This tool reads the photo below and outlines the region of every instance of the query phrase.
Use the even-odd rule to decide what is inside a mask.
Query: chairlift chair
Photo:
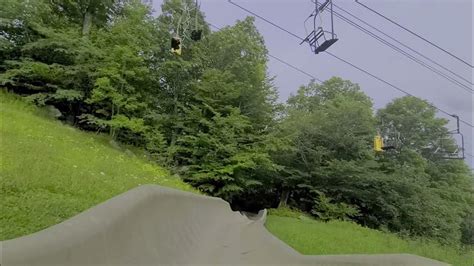
[[[450,115],[456,119],[456,126],[457,126],[455,130],[449,132],[449,135],[450,133],[452,137],[458,135],[461,142],[461,146],[459,148],[459,146],[451,153],[446,154],[443,158],[448,159],[457,159],[461,160],[465,159],[465,152],[464,135],[461,133],[460,128],[460,119],[458,115],[454,114]]]
[[[435,154],[443,159],[452,160],[461,160],[465,159],[465,150],[464,137],[460,130],[459,118],[456,114],[450,115],[455,118],[457,123],[456,129],[449,131],[446,136],[441,138],[437,140],[438,144],[433,154]],[[448,150],[445,145],[444,141],[449,141],[452,145],[452,141],[455,141],[456,148]],[[452,148],[454,147],[449,147]]]
[[[181,38],[177,35],[171,38],[171,52],[178,55],[181,55]]]
[[[390,150],[394,150],[397,149],[397,145],[395,142],[395,141],[385,138],[384,138],[379,134],[377,134],[374,138],[374,151],[377,152],[382,152]]]
[[[332,32],[324,31],[322,27],[318,27],[316,31],[312,31],[300,44],[305,43],[303,42],[308,42],[310,46],[311,46],[314,53],[317,54],[326,50],[333,44],[338,40],[337,35],[330,33]],[[331,34],[331,38],[326,38],[326,34]]]
[[[191,36],[187,35],[189,27],[188,19],[183,20],[183,16],[186,15],[193,16],[189,14],[191,11],[187,8],[183,9],[184,15],[179,16],[179,19],[177,23],[175,32],[175,36],[171,38],[171,52],[177,55],[181,55],[182,51],[183,42],[188,40],[189,38],[194,41],[198,41],[201,40],[203,31],[198,25],[198,13],[200,5],[199,6],[198,0],[196,0],[194,10],[194,28],[191,32]],[[180,37],[180,33],[183,38]]]
[[[382,134],[379,129],[378,131],[377,129],[377,133],[374,138],[374,151],[379,152],[383,152],[393,150],[400,148],[400,133],[395,131],[396,132],[386,132]]]
[[[196,0],[195,3],[196,6],[195,11],[195,17],[194,28],[191,33],[191,38],[193,41],[197,41],[201,40],[202,36],[202,29],[198,28],[198,10],[200,9],[200,5],[198,2],[198,0]]]
[[[200,29],[196,29],[192,30],[191,34],[191,38],[193,41],[197,41],[201,40],[202,36],[202,30]]]
[[[383,149],[383,139],[380,134],[377,134],[374,138],[374,151],[377,152],[381,152],[385,151]]]
[[[459,139],[461,143],[460,147],[458,144],[454,150],[448,151],[442,148],[443,147],[438,147],[434,153],[436,154],[440,154],[442,159],[455,160],[461,160],[465,159],[464,146],[464,137],[462,133],[458,132],[452,132],[448,133],[452,136],[456,136],[455,135],[459,136]]]
[[[314,0],[315,5],[315,9],[309,17],[313,16],[313,29],[308,35],[300,44],[300,45],[306,42],[309,44],[312,50],[315,54],[319,54],[321,52],[325,51],[337,41],[338,41],[337,35],[334,33],[333,10],[332,0],[327,0],[323,3],[319,4],[317,0]],[[331,27],[331,31],[324,30],[322,26],[316,27],[316,17],[322,13],[330,5]]]
[[[390,150],[394,150],[396,149],[398,145],[395,140],[391,139],[385,138],[383,142],[382,150],[386,151]]]

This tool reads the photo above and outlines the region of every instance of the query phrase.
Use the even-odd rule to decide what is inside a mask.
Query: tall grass
[[[363,227],[354,223],[341,221],[323,222],[311,219],[298,213],[292,213],[288,211],[271,211],[266,223],[268,230],[283,241],[301,253],[306,255],[349,254],[404,253],[414,254],[460,266],[472,266],[474,262],[474,250],[463,250],[453,247],[441,246],[440,244],[426,240],[419,240],[403,239],[394,234],[375,230]]]
[[[184,183],[178,178],[170,176],[169,172],[158,166],[147,162],[135,156],[129,156],[110,146],[104,138],[66,126],[57,121],[45,117],[40,111],[11,95],[0,91],[0,207],[0,240],[9,239],[35,232],[55,224],[125,191],[142,184],[158,184],[183,190],[194,191],[190,186]]]
[[[80,131],[44,116],[41,111],[27,104],[15,97],[0,91],[0,240],[9,239],[35,232],[55,224],[125,191],[142,184],[157,184],[189,191],[196,191],[178,178],[170,176],[169,172],[160,167],[133,156],[127,155],[109,145],[106,137]],[[362,227],[353,223],[337,221],[325,223],[314,220],[303,214],[288,209],[270,210],[266,226],[275,235],[303,254],[394,253],[411,253],[459,265],[471,266],[474,260],[474,251],[462,252],[454,248],[441,246],[433,242],[417,240],[405,240],[395,235]]]

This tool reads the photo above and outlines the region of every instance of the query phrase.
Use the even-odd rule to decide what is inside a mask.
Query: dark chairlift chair
[[[310,46],[313,52],[317,54],[326,50],[338,40],[337,36],[334,32],[333,9],[332,0],[327,0],[323,3],[319,4],[317,0],[314,0],[315,5],[315,9],[312,14],[308,18],[313,16],[313,29],[311,32],[300,44],[307,42]],[[318,15],[321,16],[321,14],[328,6],[330,7],[331,27],[331,31],[325,31],[322,26],[316,27],[316,19]],[[330,36],[328,39],[327,35]]]
[[[316,31],[312,31],[301,43],[308,42],[315,54],[317,54],[326,50],[333,44],[338,40],[336,35],[332,33],[325,31],[324,31],[322,27],[318,27]],[[326,33],[331,34],[331,38],[326,38],[325,34],[328,34]]]

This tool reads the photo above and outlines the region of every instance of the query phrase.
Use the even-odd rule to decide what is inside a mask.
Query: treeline
[[[357,84],[335,77],[321,84],[311,83],[302,87],[284,104],[277,103],[277,93],[267,70],[268,57],[263,38],[249,18],[212,33],[193,0],[165,0],[159,17],[152,16],[150,8],[137,0],[79,1],[53,0],[2,0],[0,27],[0,85],[7,90],[21,95],[39,105],[54,106],[60,119],[85,130],[108,134],[117,141],[143,147],[153,160],[174,170],[185,180],[206,193],[226,199],[235,209],[255,210],[266,207],[291,206],[308,212],[321,219],[349,219],[373,228],[379,228],[409,235],[429,237],[448,244],[473,243],[473,175],[462,160],[445,160],[439,150],[451,151],[456,147],[446,128],[447,120],[436,117],[436,110],[423,100],[411,97],[398,98],[374,114],[371,99],[362,92]],[[378,128],[382,132],[397,132],[396,149],[379,154],[373,153],[372,142]],[[182,42],[182,56],[170,53],[170,40],[178,29]],[[197,41],[192,40],[192,30],[202,30],[202,38]]]

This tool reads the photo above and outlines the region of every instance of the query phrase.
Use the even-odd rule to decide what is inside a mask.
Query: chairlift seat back
[[[191,33],[191,39],[195,41],[197,41],[201,40],[202,36],[202,30],[193,30]]]
[[[172,37],[171,42],[171,47],[176,50],[177,49],[181,48],[180,47],[181,41],[179,37]]]

